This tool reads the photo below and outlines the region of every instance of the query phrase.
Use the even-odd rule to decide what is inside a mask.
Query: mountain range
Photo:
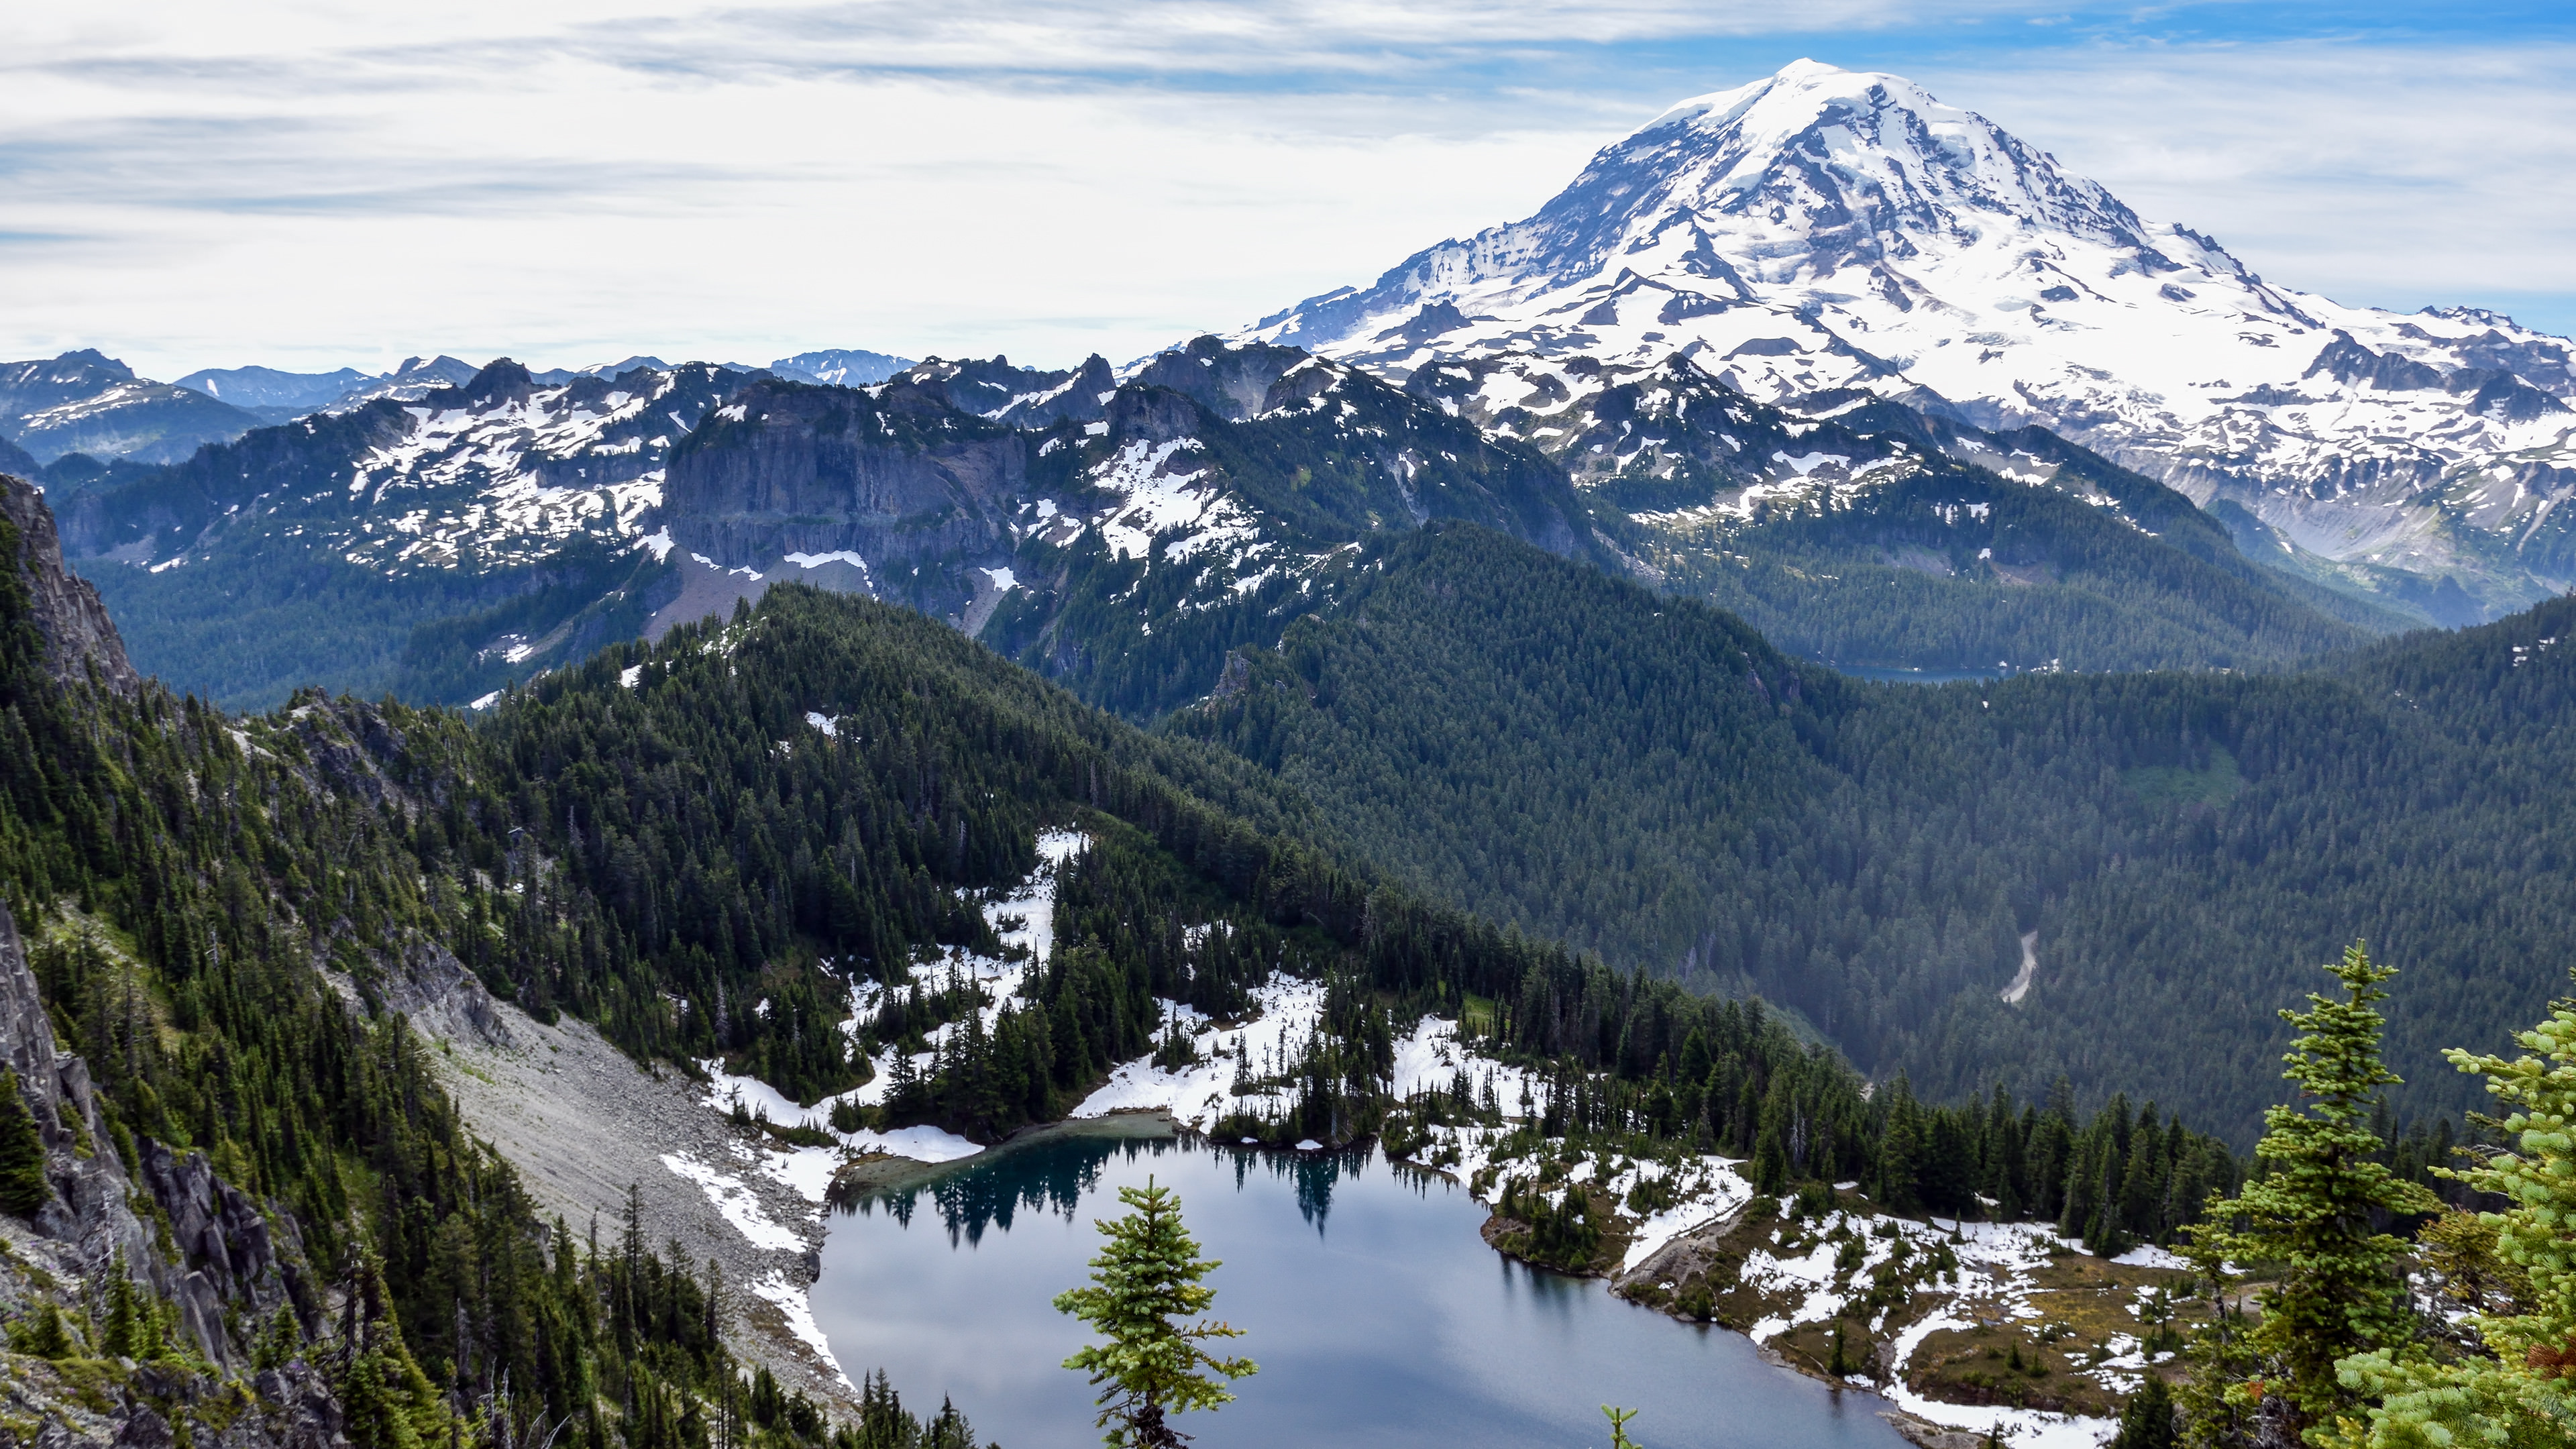
[[[2273,667],[2412,626],[2476,622],[2547,595],[2563,577],[2552,522],[2570,423],[2565,345],[2480,313],[2397,318],[2265,284],[2197,233],[2148,221],[2036,149],[1898,79],[1800,63],[1754,85],[1685,103],[1609,148],[1536,217],[1423,251],[1379,280],[1120,368],[804,352],[761,370],[637,357],[580,372],[416,359],[381,377],[239,369],[190,375],[205,393],[143,383],[104,357],[19,365],[15,428],[64,518],[66,545],[118,607],[137,655],[181,684],[250,706],[306,681],[464,703],[571,658],[629,623],[659,629],[791,577],[913,603],[1139,718],[1206,694],[1230,647],[1273,642],[1340,550],[1368,531],[1465,516],[1737,613],[1793,652],[1850,669],[1907,673]],[[227,432],[303,408],[300,417],[180,456],[183,428],[107,462],[68,443],[157,410]]]
[[[376,399],[414,400],[433,390],[466,384],[479,369],[452,356],[412,357],[385,374],[369,375],[349,366],[312,374],[256,366],[199,369],[167,385],[137,376],[122,362],[86,348],[46,360],[0,364],[0,448],[0,463],[24,455],[28,472],[79,454],[73,468],[84,473],[121,460],[142,465],[183,461],[203,445],[233,441],[255,427],[289,421],[317,412],[344,411]],[[861,349],[831,349],[798,354],[772,363],[768,370],[803,381],[853,385],[884,380],[910,360]],[[640,367],[669,370],[660,358],[638,355],[619,362],[534,373],[540,382],[563,383],[581,376],[610,378]],[[748,364],[724,364],[731,373],[751,373]]]
[[[952,1406],[927,1430],[878,1375],[858,1390],[813,1328],[807,1168],[1003,1140],[1155,1074],[1207,1088],[1213,1141],[1305,1151],[1365,1142],[1467,1179],[1498,1249],[1560,1266],[1636,1261],[1594,1221],[1684,1224],[1701,1212],[1643,1164],[1739,1160],[1773,1247],[1850,1209],[2043,1219],[2090,1255],[2167,1244],[2244,1170],[2295,1028],[2330,1017],[2372,1161],[2420,1185],[2486,1101],[2442,1050],[2501,1048],[2566,989],[2576,878],[2576,608],[2560,587],[2565,345],[2482,313],[2397,318],[2284,290],[1906,81],[1810,65],[1681,107],[1611,148],[1538,217],[1425,251],[1379,280],[1116,367],[811,351],[758,368],[637,355],[580,371],[418,357],[383,375],[222,368],[159,384],[94,351],[0,368],[0,474],[0,543],[0,1286],[16,1424],[63,1446],[553,1443],[744,1441],[771,1449],[973,1443]],[[1801,1354],[1922,1390],[1885,1344],[1974,1329],[1891,1277]],[[2282,1013],[2356,937],[2401,973],[2367,1009]],[[2112,1364],[2170,1301],[2145,1289],[2089,1358],[2011,1359],[2016,1383]],[[1555,1143],[1536,1189],[1467,1140]],[[1995,1399],[1994,1347],[1950,1355],[1968,1402]],[[1971,1237],[1957,1220],[1914,1238],[1954,1281]],[[1753,1326],[1699,1277],[1692,1317]],[[1314,999],[1302,1046],[1275,994]]]

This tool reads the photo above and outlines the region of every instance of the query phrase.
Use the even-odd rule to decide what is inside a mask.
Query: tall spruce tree
[[[2440,1205],[2428,1190],[2397,1177],[2380,1158],[2384,1146],[2368,1124],[2379,1088],[2400,1082],[2380,1058],[2382,984],[2396,972],[2371,961],[2358,941],[2329,969],[2345,990],[2342,1000],[2311,992],[2308,1011],[2281,1014],[2298,1032],[2283,1077],[2298,1086],[2300,1100],[2271,1107],[2258,1151],[2270,1174],[2248,1183],[2234,1203],[2212,1200],[2209,1224],[2195,1230],[2205,1254],[2260,1268],[2274,1280],[2260,1296],[2261,1317],[2238,1335],[2246,1375],[2221,1391],[2224,1401],[2245,1411],[2258,1438],[2294,1437],[2355,1409],[2360,1396],[2337,1375],[2337,1361],[2356,1354],[2398,1348],[2410,1338],[2414,1322],[2400,1264],[2407,1245],[2373,1226],[2373,1211],[2403,1215],[2436,1211]]]
[[[1101,1389],[1096,1426],[1111,1429],[1103,1441],[1114,1449],[1170,1449],[1185,1438],[1166,1422],[1168,1414],[1218,1407],[1234,1398],[1216,1380],[1250,1376],[1258,1367],[1247,1358],[1215,1358],[1200,1345],[1210,1339],[1239,1337],[1243,1331],[1214,1320],[1182,1321],[1207,1310],[1215,1292],[1200,1281],[1220,1263],[1204,1258],[1182,1222],[1177,1195],[1150,1179],[1144,1188],[1120,1188],[1120,1200],[1135,1210],[1120,1219],[1096,1223],[1108,1242],[1101,1255],[1091,1261],[1093,1286],[1068,1291],[1053,1300],[1057,1310],[1081,1318],[1106,1339],[1065,1360],[1064,1367],[1087,1372]]]
[[[2453,1049],[2447,1056],[2463,1071],[2483,1076],[2489,1092],[2508,1109],[2499,1125],[2511,1146],[2466,1172],[2440,1169],[2442,1175],[2504,1198],[2511,1206],[2479,1217],[2496,1235],[2495,1253],[2522,1273],[2514,1286],[2516,1312],[2474,1312],[2467,1321],[2494,1356],[2438,1362],[2383,1345],[2345,1359],[2339,1367],[2347,1388],[2379,1398],[2362,1419],[2343,1417],[2319,1438],[2338,1449],[2414,1449],[2469,1444],[2525,1449],[2576,1443],[2576,999],[2553,1002],[2550,1017],[2517,1039],[2530,1054],[2510,1060]]]
[[[34,1120],[23,1098],[18,1077],[13,1069],[0,1069],[0,1212],[22,1217],[34,1215],[53,1195],[45,1174],[45,1150]]]

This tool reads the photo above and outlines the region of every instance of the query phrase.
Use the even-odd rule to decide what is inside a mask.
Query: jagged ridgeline
[[[2001,1079],[2028,1095],[2065,1073],[2088,1102],[2139,1089],[2249,1143],[2285,1040],[2272,1012],[2356,934],[2404,970],[2389,1004],[2389,1048],[2408,1113],[2468,1107],[2472,1088],[2439,1059],[2444,1046],[2494,1043],[2565,988],[2576,802],[2569,601],[2463,634],[2392,641],[2311,675],[2047,676],[1935,689],[1856,682],[1785,656],[1725,613],[1640,589],[1471,528],[1443,526],[1372,549],[1334,604],[1290,628],[1277,651],[1250,651],[1207,706],[1174,715],[1168,730],[1229,745],[1311,799],[1361,855],[1425,893],[1608,958],[1792,1007],[1876,1077],[1907,1070],[1927,1093],[1949,1099]]]
[[[862,593],[942,618],[1099,705],[1141,721],[1204,697],[1232,648],[1274,643],[1287,622],[1329,600],[1356,545],[1436,520],[1465,520],[1737,611],[1789,651],[1851,667],[2115,669],[2282,665],[2399,625],[2387,610],[2256,565],[2183,495],[2038,431],[1990,432],[1855,393],[1762,404],[1684,355],[1630,368],[1504,355],[1416,370],[1403,386],[1287,347],[1197,339],[1118,377],[1096,356],[1072,372],[936,359],[861,389],[691,365],[544,384],[505,359],[407,405],[388,399],[255,432],[158,470],[59,460],[45,475],[75,559],[115,605],[141,658],[173,681],[235,706],[269,706],[300,684],[461,704],[639,633],[651,637],[785,580]]]
[[[462,878],[423,881],[408,819],[425,807],[382,762],[470,759],[477,745],[453,718],[306,699],[290,714],[240,722],[135,677],[94,594],[62,571],[48,511],[24,483],[0,481],[0,1097],[0,1310],[12,1376],[0,1436],[12,1443],[302,1445],[347,1441],[371,1449],[454,1441],[685,1446],[736,1422],[778,1446],[833,1441],[817,1405],[758,1374],[746,1391],[717,1336],[714,1285],[627,1228],[604,1245],[541,1223],[512,1170],[471,1141],[409,1030],[381,1005],[391,984],[493,926]],[[880,1394],[843,1445],[913,1445],[928,1431]]]

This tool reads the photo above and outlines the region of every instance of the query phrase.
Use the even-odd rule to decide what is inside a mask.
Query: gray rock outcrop
[[[31,593],[36,624],[47,642],[47,667],[56,679],[69,684],[85,680],[93,669],[102,683],[121,693],[132,694],[141,682],[94,587],[66,570],[53,516],[40,491],[24,479],[0,474],[0,512],[18,531],[18,565]]]

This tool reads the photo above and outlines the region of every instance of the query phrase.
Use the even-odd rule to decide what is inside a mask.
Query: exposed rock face
[[[24,479],[0,474],[0,513],[17,529],[19,554],[15,561],[31,593],[36,624],[46,640],[48,669],[56,679],[67,684],[88,680],[93,670],[101,683],[121,693],[131,693],[140,685],[113,624],[92,585],[66,571],[52,513],[40,492]]]
[[[1000,508],[1026,492],[1033,449],[1026,435],[951,406],[942,386],[898,380],[878,390],[830,389],[775,382],[755,383],[709,417],[671,459],[662,515],[678,545],[728,566],[762,567],[790,553],[856,552],[872,561],[987,547],[1007,537]]]
[[[1121,384],[1097,357],[1071,373],[1045,373],[989,362],[926,362],[870,390],[829,389],[758,379],[717,410],[672,454],[659,522],[680,554],[688,589],[654,629],[731,606],[782,579],[871,594],[929,612],[1080,685],[1087,659],[1124,653],[1123,641],[1067,636],[1064,619],[1084,631],[1206,630],[1222,610],[1260,616],[1245,632],[1271,634],[1312,595],[1314,573],[1364,536],[1451,518],[1501,530],[1563,555],[1593,551],[1587,512],[1559,469],[1520,443],[1491,440],[1453,410],[1295,348],[1203,338],[1149,360]]]
[[[0,1235],[12,1252],[0,1266],[0,1303],[19,1310],[46,1292],[27,1268],[41,1268],[74,1311],[90,1307],[121,1256],[128,1273],[175,1309],[193,1348],[224,1373],[247,1368],[245,1345],[227,1321],[254,1329],[287,1302],[309,1331],[326,1324],[325,1306],[290,1226],[281,1235],[253,1200],[216,1174],[202,1153],[177,1151],[148,1137],[134,1138],[135,1170],[131,1176],[94,1093],[85,1060],[60,1050],[16,921],[0,907],[0,1063],[12,1069],[46,1146],[52,1199],[28,1219],[0,1219]],[[33,1361],[11,1411],[33,1407],[44,1425],[36,1442],[78,1449],[169,1445],[178,1442],[168,1416],[211,1396],[217,1385],[155,1364],[139,1367],[121,1402],[101,1414]],[[262,1405],[211,1441],[199,1425],[191,1440],[242,1449],[321,1449],[341,1443],[339,1409],[317,1376],[299,1365],[261,1376]],[[167,1242],[135,1212],[139,1187],[167,1225]]]

